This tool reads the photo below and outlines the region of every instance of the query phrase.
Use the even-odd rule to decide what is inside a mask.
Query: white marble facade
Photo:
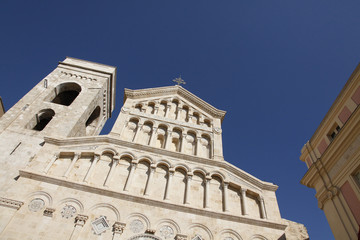
[[[179,86],[134,90],[125,89],[125,101],[120,113],[109,135],[98,135],[114,106],[115,68],[72,58],[68,58],[46,77],[46,89],[43,80],[16,105],[0,119],[0,147],[4,154],[0,159],[3,165],[0,187],[0,239],[60,239],[83,240],[87,239],[164,240],[169,239],[186,240],[308,239],[304,226],[281,218],[275,194],[277,186],[260,180],[225,161],[223,156],[221,123],[225,114]],[[56,97],[57,92],[70,90],[73,100],[64,102],[62,96]],[[60,124],[67,117],[71,118],[64,127]],[[43,113],[41,109],[52,109]],[[59,102],[67,107],[59,107]],[[68,85],[69,81],[77,85]],[[42,122],[40,118],[48,120]]]

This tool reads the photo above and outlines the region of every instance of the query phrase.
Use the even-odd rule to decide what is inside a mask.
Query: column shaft
[[[108,186],[108,184],[111,180],[113,173],[119,161],[119,159],[113,159],[113,160],[110,171],[104,183],[104,186]]]
[[[155,167],[150,167],[149,177],[148,178],[146,188],[144,194],[145,195],[149,195],[152,182],[152,178],[155,171]]]
[[[74,166],[80,155],[81,154],[75,153],[71,163],[66,172],[64,175],[64,177],[65,177],[67,178]]]
[[[189,175],[187,175],[186,187],[185,192],[185,196],[184,203],[186,204],[190,204],[189,200],[190,196],[189,194],[190,194],[191,185],[192,175],[187,174]]]
[[[49,163],[45,169],[44,172],[46,175],[51,167],[59,157],[59,154],[56,154],[53,158]]]
[[[129,188],[131,184],[135,169],[136,169],[136,163],[131,163],[131,167],[128,178],[126,182],[126,184],[124,190],[124,191],[128,191]]]
[[[167,182],[166,189],[165,193],[164,200],[169,200],[169,193],[171,185],[173,174],[174,176],[174,170],[169,170],[168,180]]]
[[[208,208],[209,208],[209,190],[211,177],[206,177],[205,182],[206,180],[205,187],[205,201],[204,199],[205,206],[203,207]]]
[[[241,195],[242,211],[242,215],[247,215],[247,208],[246,193],[246,189],[242,188],[241,189]]]
[[[99,155],[94,155],[93,162],[92,160],[91,165],[83,181],[86,182],[88,182],[90,177],[91,177],[93,171],[100,157]]]
[[[225,183],[224,181],[223,186],[223,195],[224,193],[223,199],[224,201],[223,208],[225,212],[228,212],[228,183]]]

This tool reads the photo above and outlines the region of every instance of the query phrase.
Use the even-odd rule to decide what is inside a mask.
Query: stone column
[[[185,198],[184,200],[185,204],[190,204],[189,200],[190,196],[191,182],[193,174],[190,172],[188,172],[186,178],[187,178],[186,181],[187,179],[186,184],[185,194]]]
[[[126,182],[126,184],[124,190],[124,191],[128,191],[129,188],[131,184],[135,169],[136,169],[137,163],[133,162],[131,163],[131,167],[128,178]]]
[[[266,210],[265,212],[264,198],[262,196],[258,196],[258,199],[260,204],[261,218],[266,219],[267,219]]]
[[[97,163],[100,158],[100,155],[96,154],[95,154],[92,163],[91,161],[91,165],[83,181],[87,183],[89,182],[89,178],[91,177],[92,173],[93,172],[95,167]]]
[[[156,135],[157,127],[158,126],[154,126],[153,125],[152,130],[149,142],[149,146],[154,146],[154,143],[153,143],[156,136],[154,135]]]
[[[169,169],[168,175],[168,179],[166,187],[165,195],[164,200],[169,200],[169,193],[171,186],[172,179],[175,171],[173,170],[175,169]]]
[[[167,134],[164,148],[165,149],[169,150],[169,145],[171,142],[171,135],[172,131],[171,130],[167,130]]]
[[[211,139],[210,152],[211,154],[210,159],[214,159],[214,139]]]
[[[209,190],[211,178],[210,176],[206,176],[205,181],[206,181],[205,184],[205,208],[209,208]]]
[[[59,154],[55,154],[53,158],[49,163],[45,169],[44,172],[46,175],[51,167],[59,157],[60,154],[58,153]]]
[[[137,128],[133,141],[135,143],[136,143],[138,138],[140,134],[139,134],[142,128],[143,123],[140,123],[139,121]]]
[[[171,104],[167,103],[166,108],[165,117],[167,118],[169,115],[171,107]]]
[[[180,145],[180,153],[183,153],[184,151],[184,147],[186,139],[185,140],[186,136],[186,133],[182,133],[182,136],[180,140],[181,140]]]
[[[111,166],[110,171],[104,183],[104,186],[107,187],[108,187],[108,183],[110,182],[115,169],[119,161],[119,157],[117,156],[112,158],[114,159],[113,160]]]
[[[241,188],[241,195],[242,211],[242,215],[247,215],[247,208],[246,193],[247,189],[243,188]]]
[[[177,108],[176,119],[177,120],[179,120],[179,118],[181,115],[183,104],[179,103]]]
[[[76,162],[80,156],[80,155],[79,153],[75,153],[71,163],[66,172],[64,175],[65,178],[67,178],[74,166]]]
[[[113,226],[113,236],[112,240],[118,240],[122,239],[120,237],[123,232],[126,225],[125,223],[115,222]]]
[[[150,168],[150,170],[147,182],[146,188],[144,194],[144,195],[148,196],[149,195],[152,182],[153,175],[156,169],[156,166],[155,165],[151,165]]]
[[[80,233],[82,228],[85,224],[88,218],[88,216],[79,214],[75,218],[75,225],[72,233],[69,239],[70,240],[74,240],[78,239]]]
[[[193,109],[189,107],[188,114],[187,112],[187,117],[185,118],[187,118],[189,123],[192,123]]]
[[[206,125],[204,123],[204,117],[201,113],[199,116],[199,122],[201,126],[202,126]]]
[[[198,156],[199,156],[199,149],[201,142],[201,137],[196,137],[195,140],[196,140],[195,147],[195,154],[193,155]]]
[[[223,202],[224,200],[223,204],[224,212],[228,212],[228,187],[229,183],[228,182],[224,182],[223,185]]]

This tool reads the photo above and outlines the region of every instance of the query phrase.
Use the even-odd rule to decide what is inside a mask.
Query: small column
[[[246,193],[247,189],[243,188],[241,188],[241,195],[242,211],[242,215],[247,215],[247,208]]]
[[[119,156],[117,156],[115,157],[114,155],[113,160],[111,166],[110,172],[109,173],[104,183],[104,186],[107,187],[108,187],[108,183],[110,182],[116,166],[117,166],[117,165],[119,161]]]
[[[266,210],[265,212],[264,198],[262,196],[258,196],[258,201],[259,199],[260,204],[261,218],[266,219],[267,219]]]
[[[209,208],[209,190],[211,178],[210,176],[206,176],[205,181],[206,181],[205,184],[205,208]]]
[[[166,106],[165,118],[166,116],[166,119],[169,115],[171,107],[171,104],[168,103]]]
[[[100,158],[100,155],[96,154],[95,154],[92,163],[91,161],[91,165],[83,181],[87,183],[89,182],[89,178],[90,178],[95,167],[97,163]]]
[[[212,137],[211,142],[211,147],[210,145],[211,151],[210,152],[211,154],[210,159],[214,159],[214,140]]]
[[[44,172],[46,175],[51,167],[59,157],[60,154],[58,153],[56,154],[55,154],[53,158],[49,163],[45,169]]]
[[[189,200],[190,196],[191,182],[193,174],[190,171],[188,174],[187,172],[186,181],[187,179],[186,183],[185,196],[184,203],[186,204],[190,204]]]
[[[169,129],[167,132],[166,140],[164,148],[165,149],[169,150],[169,146],[171,142],[171,133],[172,133]]]
[[[181,115],[183,104],[179,103],[177,108],[176,119],[177,120],[179,120],[179,118]]]
[[[175,171],[173,170],[175,169],[169,169],[168,175],[168,179],[166,187],[165,195],[164,200],[169,200],[169,193],[170,189],[173,176]]]
[[[67,178],[74,166],[80,155],[79,153],[75,153],[71,163],[66,172],[64,175],[65,178]]]
[[[126,183],[124,190],[124,191],[128,191],[129,188],[131,184],[135,169],[136,169],[137,165],[137,163],[133,162],[131,163],[131,167],[129,175],[127,180]]]
[[[82,228],[85,224],[88,218],[88,216],[80,214],[75,217],[75,225],[72,233],[69,240],[74,240],[78,239],[80,232]]]
[[[156,169],[156,166],[155,165],[151,165],[150,168],[150,170],[147,182],[146,188],[144,194],[144,195],[148,196],[149,195],[152,182],[153,175]]]
[[[183,153],[184,151],[184,147],[186,139],[185,140],[186,136],[186,133],[182,133],[182,135],[180,145],[180,153]]]
[[[119,240],[121,235],[123,232],[126,225],[125,223],[117,222],[115,222],[113,226],[113,236],[112,240]]]
[[[188,112],[186,117],[188,121],[186,122],[192,123],[193,109],[189,108]]]
[[[199,149],[201,142],[200,144],[201,138],[202,137],[196,137],[196,141],[195,148],[196,148],[195,152],[195,156],[199,156]]]
[[[138,126],[134,137],[133,142],[136,143],[139,135],[140,130],[141,131],[143,123],[140,123],[139,121]]]
[[[149,146],[154,146],[154,143],[152,142],[154,142],[157,130],[157,127],[159,126],[153,126],[149,142]]]
[[[146,110],[148,105],[149,104],[145,103],[143,104],[142,105],[141,112],[146,113]]]
[[[224,196],[223,197],[224,203],[223,208],[224,206],[224,212],[228,212],[228,187],[229,183],[228,182],[224,182],[223,185],[223,192]]]
[[[158,113],[159,107],[159,103],[157,102],[154,108],[154,115],[157,115]]]

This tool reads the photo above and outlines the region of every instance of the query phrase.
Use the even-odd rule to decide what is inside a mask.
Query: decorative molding
[[[0,198],[0,206],[2,206],[12,208],[18,210],[19,210],[24,203],[24,202],[19,201],[5,198],[1,197]]]
[[[53,217],[53,212],[54,214],[55,210],[54,208],[46,208],[43,213],[43,215],[49,217]]]
[[[19,170],[20,176],[22,177],[57,185],[91,193],[98,194],[106,196],[110,196],[114,198],[122,199],[134,203],[142,203],[151,206],[159,207],[176,211],[210,217],[219,218],[229,221],[244,223],[262,227],[265,227],[275,229],[284,230],[287,225],[282,223],[276,222],[270,219],[258,219],[250,218],[245,216],[233,215],[229,212],[216,212],[209,209],[201,209],[192,207],[188,205],[184,205],[176,204],[159,200],[151,199],[139,196],[130,195],[126,193],[114,191],[107,188],[97,187],[87,185],[83,183],[74,182],[58,177],[50,176],[25,170]]]
[[[179,234],[178,233],[175,237],[175,240],[187,240],[187,235]]]
[[[83,226],[84,226],[87,220],[88,220],[88,216],[80,214],[78,214],[75,218],[75,227],[76,225]]]
[[[150,88],[137,90],[125,89],[125,97],[124,102],[127,97],[134,99],[147,98],[159,96],[164,96],[173,94],[177,94],[195,105],[208,113],[214,117],[218,118],[223,119],[227,111],[220,110],[214,107],[206,102],[180,86],[167,86],[169,87]]]
[[[91,223],[92,229],[94,230],[95,234],[99,235],[104,232],[108,229],[110,228],[109,222],[105,216],[100,216],[100,217],[96,219],[92,222]]]
[[[147,234],[151,234],[154,235],[156,231],[155,229],[148,229],[144,232]]]
[[[97,81],[97,79],[95,78],[86,77],[86,76],[78,74],[68,72],[62,71],[61,70],[61,74],[64,74],[61,76],[66,76],[71,78],[75,78],[88,80],[93,81]]]
[[[125,228],[126,224],[124,223],[119,222],[115,222],[113,225],[113,230],[114,234],[122,234]]]

